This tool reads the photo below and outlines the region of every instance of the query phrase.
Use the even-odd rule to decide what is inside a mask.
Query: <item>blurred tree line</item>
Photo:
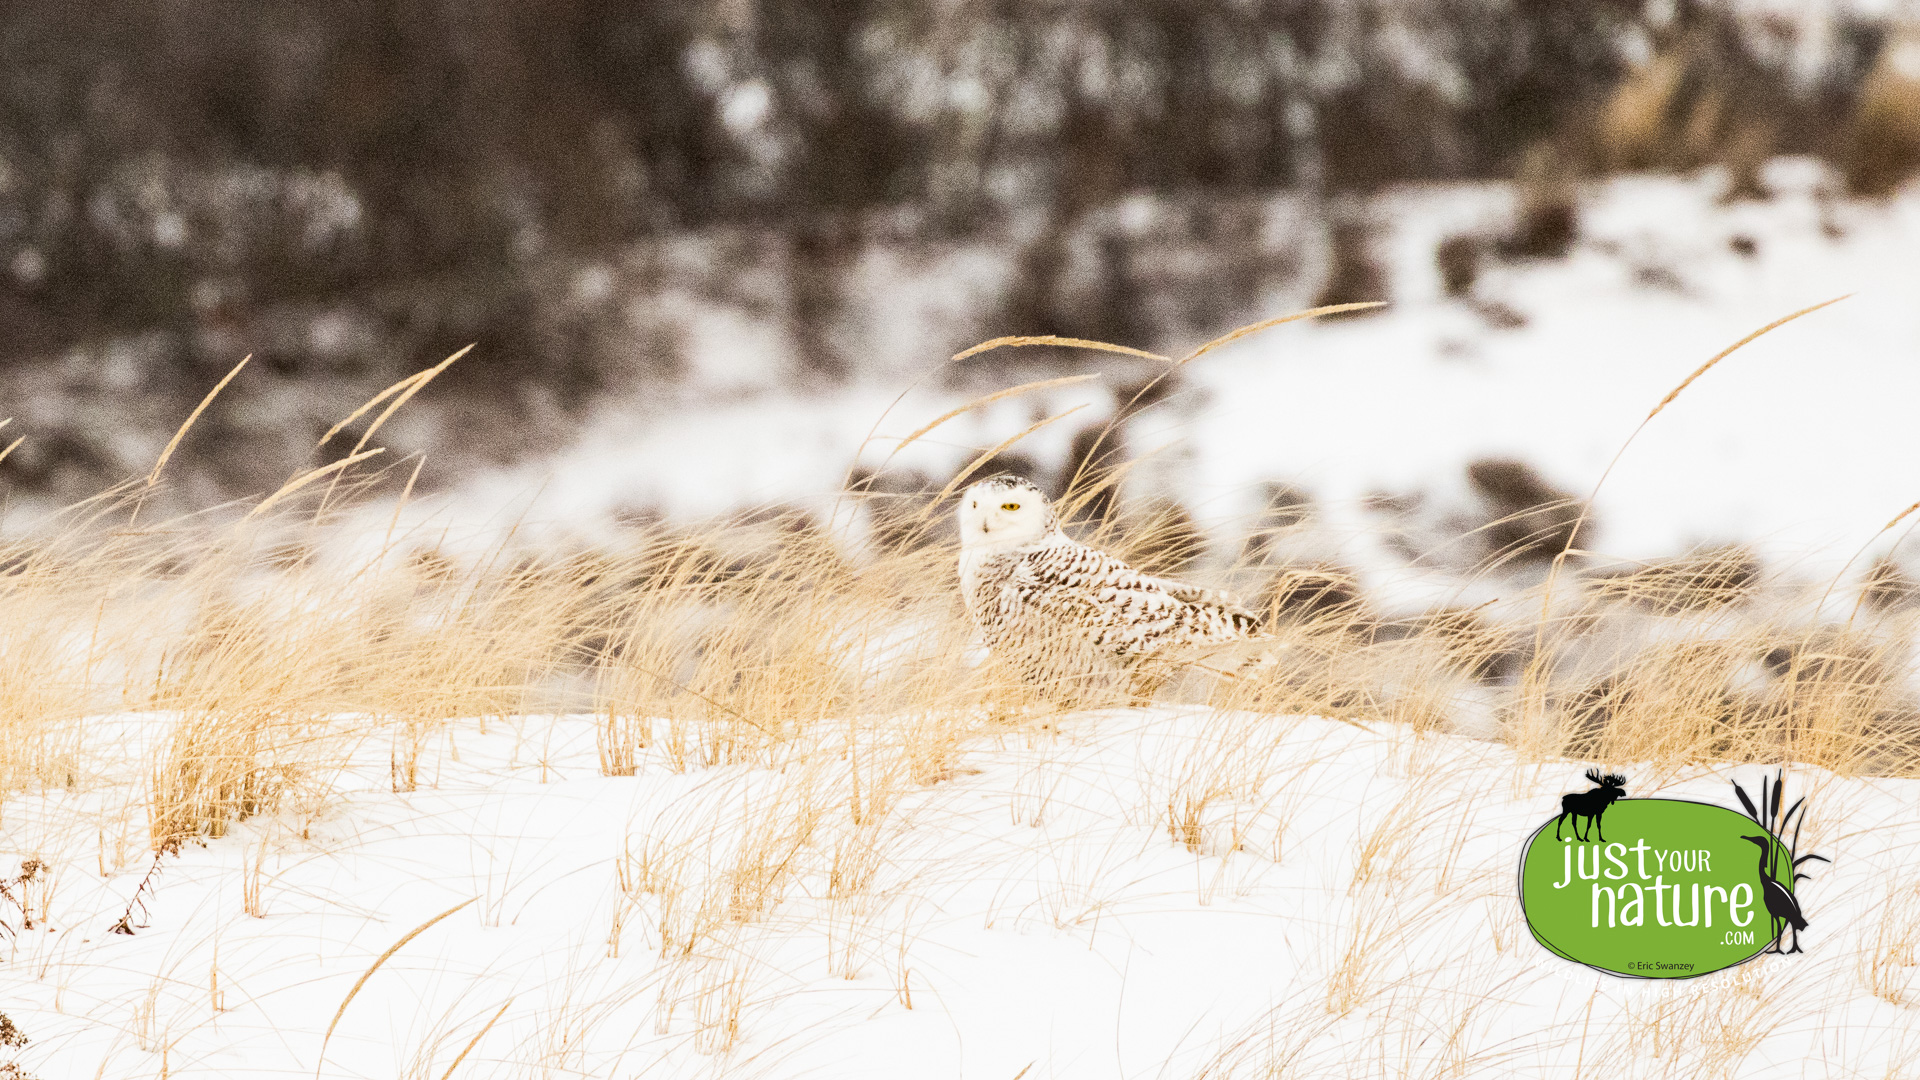
[[[136,397],[166,406],[195,398],[242,353],[252,352],[282,388],[374,389],[473,340],[482,346],[448,373],[443,392],[501,399],[534,387],[561,416],[589,402],[612,378],[671,378],[671,367],[612,373],[585,339],[598,331],[567,314],[557,269],[622,247],[723,230],[774,238],[798,367],[814,379],[845,378],[860,365],[830,334],[840,278],[880,216],[903,244],[1005,235],[1018,250],[1019,278],[993,331],[1139,338],[1127,296],[1087,305],[1066,295],[1067,242],[1089,215],[1133,192],[1222,201],[1283,189],[1355,197],[1403,180],[1512,176],[1544,146],[1563,170],[1675,166],[1789,150],[1846,157],[1845,135],[1886,30],[1872,21],[1840,17],[1811,69],[1794,70],[1795,28],[1740,21],[1719,5],[1682,2],[1656,19],[1631,0],[401,0],[0,0],[0,373],[12,391],[76,401]],[[0,467],[17,483],[46,486],[62,468],[112,472],[115,451],[69,433],[47,405],[40,440]],[[284,427],[307,411],[337,415],[339,400],[270,407],[239,396],[228,425]],[[1622,103],[1623,88],[1664,57],[1678,75]],[[749,266],[771,258],[749,244],[735,258]]]

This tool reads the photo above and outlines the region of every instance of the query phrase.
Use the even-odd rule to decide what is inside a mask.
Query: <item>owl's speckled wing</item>
[[[1143,658],[1175,656],[1247,638],[1258,627],[1256,618],[1223,595],[1145,575],[1117,558],[1058,534],[1044,542],[993,557],[984,564],[968,603],[991,649],[1033,682],[1094,681]]]

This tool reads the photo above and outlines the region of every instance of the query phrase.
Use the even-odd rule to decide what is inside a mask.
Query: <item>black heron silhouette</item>
[[[1571,820],[1576,839],[1585,842],[1589,838],[1580,834],[1580,819],[1585,818],[1589,824],[1589,832],[1599,832],[1598,839],[1604,843],[1604,834],[1601,824],[1602,815],[1612,803],[1624,797],[1626,778],[1618,774],[1601,774],[1598,769],[1590,769],[1584,774],[1588,780],[1598,786],[1586,792],[1570,793],[1563,796],[1561,813],[1555,820],[1556,840],[1560,839],[1561,822]]]
[[[1809,861],[1830,862],[1826,857],[1815,854],[1798,854],[1800,831],[1805,819],[1805,796],[1798,799],[1783,813],[1784,769],[1778,771],[1771,785],[1763,774],[1760,785],[1760,799],[1758,807],[1736,780],[1733,784],[1735,793],[1749,817],[1763,828],[1764,836],[1742,836],[1760,847],[1759,870],[1762,898],[1772,920],[1773,940],[1767,951],[1784,954],[1801,952],[1797,934],[1808,926],[1793,892],[1800,880],[1811,876],[1798,868]],[[1791,885],[1782,885],[1776,877],[1777,860],[1784,853],[1791,875]],[[1789,925],[1793,931],[1793,947],[1783,951],[1780,941]],[[1792,825],[1791,840],[1786,835],[1787,825]]]
[[[1763,902],[1771,918],[1772,951],[1784,954],[1799,953],[1798,933],[1808,925],[1793,894],[1772,875],[1776,841],[1770,836],[1742,836],[1760,848],[1758,871]],[[1780,941],[1789,925],[1793,931],[1793,948],[1780,949]]]

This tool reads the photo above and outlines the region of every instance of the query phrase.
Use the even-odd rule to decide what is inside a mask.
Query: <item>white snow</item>
[[[1675,984],[1617,979],[1563,961],[1533,943],[1520,920],[1513,876],[1524,840],[1579,780],[1572,765],[1524,766],[1495,744],[1316,720],[1164,709],[1077,715],[1056,732],[1019,731],[974,742],[949,780],[914,787],[864,827],[846,811],[843,766],[830,754],[775,769],[726,766],[675,772],[658,742],[632,778],[599,776],[590,719],[567,717],[455,724],[423,757],[419,791],[391,793],[385,745],[362,745],[318,809],[255,820],[162,864],[135,936],[107,934],[144,872],[137,771],[6,805],[6,847],[51,859],[50,917],[10,942],[0,969],[0,1004],[32,1041],[17,1060],[37,1077],[442,1077],[477,1036],[455,1076],[1088,1077],[1309,1076],[1572,1076],[1578,1063],[1605,1062],[1610,1075],[1882,1076],[1912,1055],[1912,1012],[1868,992],[1869,959],[1878,952],[1894,996],[1920,972],[1881,916],[1914,896],[1920,781],[1841,780],[1810,769],[1789,775],[1790,795],[1810,793],[1807,849],[1835,860],[1800,891],[1810,922],[1805,952]],[[747,920],[726,919],[730,870],[752,849],[791,868],[775,903]],[[1729,775],[1756,786],[1756,770],[1704,770],[1676,778],[1628,767],[1631,791],[1730,803]],[[1211,791],[1195,851],[1169,833],[1167,807]],[[403,936],[457,906],[378,966],[325,1034],[358,979]],[[871,887],[836,900],[829,875],[865,869]],[[261,918],[242,912],[243,887],[258,866]],[[810,791],[820,816],[810,836],[791,826]],[[663,926],[673,942],[700,928],[691,952],[660,951]],[[651,875],[684,891],[624,892]],[[119,721],[158,734],[164,716]],[[701,901],[723,915],[702,927]]]

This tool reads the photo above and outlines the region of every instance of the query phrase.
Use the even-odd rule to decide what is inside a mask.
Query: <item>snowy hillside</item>
[[[1397,299],[1383,314],[1348,321],[1285,326],[1206,356],[1185,371],[1186,389],[1130,425],[1129,448],[1153,459],[1139,474],[1142,492],[1170,494],[1224,534],[1257,509],[1262,483],[1290,484],[1318,501],[1339,544],[1373,529],[1364,496],[1421,494],[1441,509],[1467,501],[1464,465],[1481,456],[1517,457],[1564,491],[1584,497],[1648,411],[1702,362],[1759,327],[1822,300],[1853,296],[1746,347],[1694,385],[1639,438],[1598,494],[1595,544],[1610,555],[1649,559],[1704,543],[1742,542],[1817,576],[1828,574],[1920,493],[1920,455],[1910,421],[1920,387],[1920,191],[1883,204],[1844,200],[1817,163],[1781,158],[1764,170],[1771,199],[1722,203],[1725,174],[1710,170],[1694,178],[1627,177],[1595,185],[1583,201],[1580,237],[1565,260],[1483,260],[1468,296],[1445,296],[1433,252],[1448,236],[1494,237],[1511,224],[1514,197],[1508,185],[1410,187],[1385,198],[1373,246]],[[922,356],[919,382],[908,375],[823,396],[746,396],[709,411],[609,412],[553,460],[477,480],[437,513],[468,522],[550,521],[584,532],[636,509],[699,516],[776,503],[822,506],[856,462],[879,466],[902,437],[972,395],[938,390],[943,356]],[[1140,376],[1090,353],[1087,370],[1116,372],[1105,380],[1005,401],[952,421],[890,461],[941,480],[977,453],[1050,414],[1086,407],[1018,445],[1047,472],[1060,467],[1071,431],[1113,413],[1111,386]],[[1306,308],[1310,295],[1272,294],[1266,315]],[[906,279],[902,297],[924,288]]]

